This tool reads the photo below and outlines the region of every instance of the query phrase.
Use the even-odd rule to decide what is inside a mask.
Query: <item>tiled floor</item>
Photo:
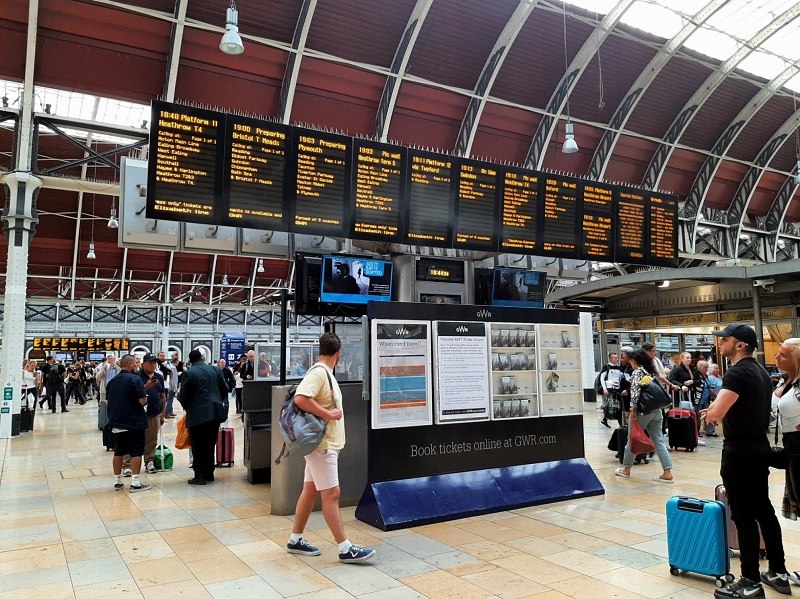
[[[594,404],[586,404],[584,419],[587,457],[605,486],[606,495],[385,533],[355,520],[352,507],[343,510],[352,541],[377,547],[378,557],[367,566],[339,565],[329,532],[318,514],[313,514],[307,537],[324,550],[320,557],[299,557],[283,552],[292,519],[269,515],[269,485],[249,485],[241,463],[241,430],[237,431],[239,457],[233,470],[219,469],[215,484],[203,487],[188,486],[187,452],[177,450],[175,470],[148,477],[155,489],[135,495],[111,490],[111,455],[104,452],[96,426],[96,406],[93,402],[64,414],[37,413],[35,430],[0,445],[0,598],[34,598],[173,597],[338,599],[347,597],[398,599],[417,597],[446,598],[663,598],[688,599],[712,596],[714,580],[694,575],[670,576],[666,559],[664,502],[673,493],[708,498],[717,482],[721,440],[713,439],[693,453],[674,453],[676,485],[655,484],[649,478],[661,471],[657,463],[635,467],[630,481],[613,476],[616,460],[606,448],[610,430],[601,427]],[[800,569],[800,523],[781,520],[790,569]],[[774,502],[779,505],[784,477],[772,475]],[[164,427],[167,444],[174,438],[174,419]]]

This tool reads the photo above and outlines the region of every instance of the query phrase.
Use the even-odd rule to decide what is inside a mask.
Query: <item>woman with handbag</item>
[[[630,356],[630,362],[634,369],[631,377],[630,396],[630,427],[631,433],[624,451],[623,466],[615,470],[615,475],[625,478],[629,478],[631,469],[635,459],[635,455],[631,448],[631,440],[634,426],[641,426],[650,436],[663,471],[662,475],[657,475],[653,480],[664,483],[672,483],[673,479],[671,458],[662,433],[662,423],[663,417],[660,409],[655,409],[645,413],[639,413],[639,401],[643,385],[648,384],[658,384],[655,380],[655,372],[652,360],[643,349],[636,349]]]

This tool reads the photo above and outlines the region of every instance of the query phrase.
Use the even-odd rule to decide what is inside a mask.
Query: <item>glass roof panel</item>
[[[705,28],[699,29],[688,38],[685,44],[686,47],[721,61],[725,61],[733,55],[741,44],[731,37],[723,33]]]
[[[750,39],[762,29],[774,21],[775,17],[783,13],[793,2],[788,0],[733,0],[724,6],[708,19],[707,26],[723,31],[732,36],[745,41]]]
[[[786,25],[762,43],[761,46],[763,49],[788,58],[790,62],[797,61],[800,57],[800,45],[797,41],[800,37],[800,17]]]
[[[617,4],[617,0],[569,0],[566,4],[578,7],[588,11],[594,12],[601,15],[606,15]]]
[[[668,8],[651,4],[646,2],[634,2],[622,16],[621,21],[626,24],[670,40],[684,25],[685,19],[674,11]]]
[[[794,92],[800,97],[800,74],[796,75],[786,83],[784,87],[785,87]]]
[[[755,51],[750,54],[739,64],[737,68],[767,79],[773,79],[786,70],[787,66],[786,61],[781,58],[774,55],[760,51]]]

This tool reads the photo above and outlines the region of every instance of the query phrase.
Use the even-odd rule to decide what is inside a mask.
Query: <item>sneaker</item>
[[[122,476],[125,477],[131,477],[132,475],[132,470],[129,468],[123,468],[122,472]]]
[[[319,548],[308,543],[302,536],[296,543],[287,543],[286,548],[289,553],[312,556],[318,556],[321,552]]]
[[[137,486],[131,486],[130,489],[130,493],[135,493],[140,492],[147,491],[151,489],[151,485],[149,484],[141,484]]]
[[[339,553],[339,558],[340,562],[349,563],[354,563],[363,562],[368,560],[375,556],[376,552],[374,549],[356,545],[352,545],[348,551],[343,553]]]
[[[120,482],[121,483],[115,483],[114,486],[114,490],[117,491],[121,490],[124,488],[124,484]]]
[[[151,474],[154,474],[158,472],[157,468],[155,466],[153,461],[151,460],[152,461],[148,461],[146,467],[146,471]]]
[[[736,581],[721,588],[715,590],[714,595],[716,599],[765,599],[765,594],[761,584],[742,576]]]
[[[766,572],[761,572],[760,577],[762,582],[780,593],[790,595],[791,593],[789,578],[787,573],[779,573],[769,570]]]
[[[601,425],[602,423],[605,427],[610,428],[610,426],[606,419],[602,419],[604,420],[601,420]]]

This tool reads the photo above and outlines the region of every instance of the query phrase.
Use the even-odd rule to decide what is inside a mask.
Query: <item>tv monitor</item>
[[[324,256],[322,262],[322,284],[320,296],[320,301],[324,303],[341,304],[365,304],[369,301],[391,301],[392,287],[393,263],[387,260],[342,256]]]
[[[303,254],[298,252],[295,258],[295,312],[300,315],[322,315],[320,305],[321,269],[322,257],[318,255]]]
[[[546,273],[542,272],[508,268],[494,268],[493,279],[491,305],[515,307],[543,307],[544,303]]]

